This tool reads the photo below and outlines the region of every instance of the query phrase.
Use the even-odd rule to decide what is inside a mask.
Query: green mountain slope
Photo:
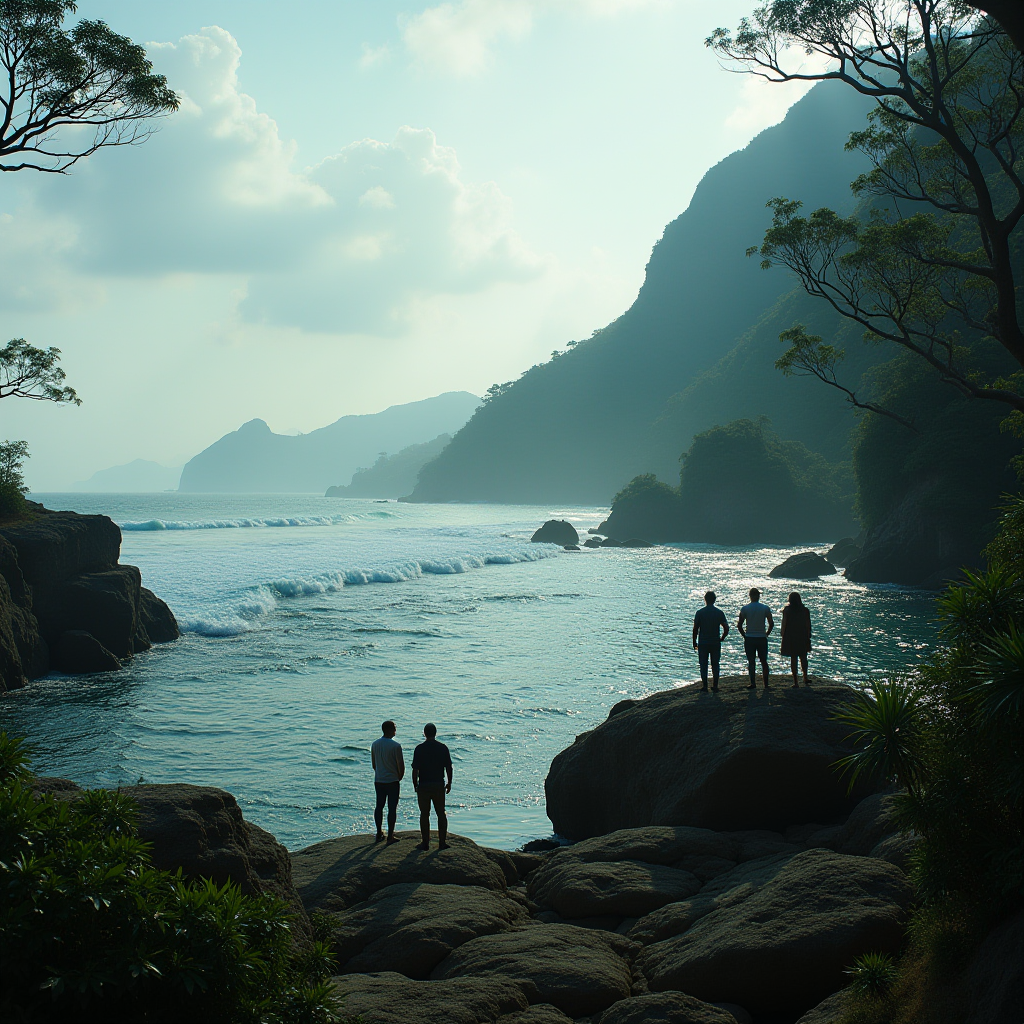
[[[649,469],[652,457],[663,463],[672,428],[652,429],[670,399],[719,362],[769,307],[794,286],[783,273],[761,271],[756,260],[746,259],[745,249],[759,241],[771,218],[765,202],[778,195],[802,199],[811,209],[825,204],[847,212],[854,206],[848,184],[865,165],[861,155],[843,152],[848,132],[862,124],[868,106],[852,91],[826,84],[817,87],[792,108],[783,123],[764,131],[743,150],[729,156],[705,175],[685,213],[669,224],[650,256],[645,283],[632,307],[617,320],[569,352],[526,372],[513,386],[481,407],[438,458],[424,468],[412,498],[423,502],[452,500],[606,502],[635,474]],[[712,416],[670,442],[676,459],[693,433],[726,419]],[[775,408],[765,409],[784,435],[788,433]],[[777,332],[770,350],[776,358]]]
[[[398,498],[408,494],[413,490],[419,473],[425,464],[438,456],[451,439],[451,434],[442,434],[432,440],[404,448],[393,455],[382,453],[371,467],[358,469],[352,476],[351,484],[328,487],[326,497],[361,498]]]

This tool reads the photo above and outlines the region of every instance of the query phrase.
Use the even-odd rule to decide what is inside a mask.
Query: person
[[[768,638],[774,627],[774,620],[770,608],[760,602],[760,591],[753,587],[749,592],[750,602],[741,608],[737,625],[738,630],[743,637],[750,681],[748,689],[756,689],[756,662],[759,660],[762,667],[764,687],[769,689]]]
[[[794,687],[798,687],[797,664],[799,659],[802,670],[804,685],[808,684],[808,655],[811,648],[811,639],[812,631],[810,613],[802,601],[801,595],[797,592],[790,592],[787,605],[782,610],[781,637],[781,648],[780,653],[784,656],[789,655],[791,659],[791,669]]]
[[[716,594],[710,590],[704,595],[705,605],[695,613],[693,627],[693,647],[698,653],[700,672],[702,683],[701,692],[708,692],[708,668],[710,663],[713,680],[712,691],[719,691],[721,644],[729,632],[729,626],[725,614],[715,606]]]
[[[374,813],[376,828],[375,843],[384,840],[383,825],[383,812],[386,801],[388,810],[388,829],[386,843],[390,845],[398,841],[394,833],[397,817],[397,808],[400,795],[400,784],[405,772],[404,758],[401,745],[394,739],[397,730],[394,721],[388,720],[382,723],[382,736],[371,744],[371,763],[375,773],[376,806]]]
[[[429,723],[424,726],[423,733],[425,740],[415,748],[412,766],[413,787],[417,794],[420,812],[420,825],[422,841],[416,849],[429,850],[431,803],[436,811],[439,850],[447,849],[447,819],[445,811],[445,795],[451,792],[453,773],[452,761],[448,747],[436,740],[436,725]]]

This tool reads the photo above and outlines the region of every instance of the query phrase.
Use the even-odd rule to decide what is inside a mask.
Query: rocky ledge
[[[632,725],[632,757],[609,756],[623,770],[623,787],[652,765],[676,779],[695,773],[722,804],[720,829],[694,825],[690,808],[703,806],[676,800],[677,821],[622,828],[540,854],[489,849],[455,835],[448,850],[417,851],[418,835],[403,832],[395,845],[376,844],[371,835],[341,836],[289,854],[269,834],[245,821],[230,793],[194,786],[139,786],[127,790],[140,804],[141,835],[153,844],[155,863],[193,875],[235,879],[248,892],[274,891],[292,903],[300,942],[315,911],[334,919],[335,986],[345,1014],[368,1024],[829,1024],[843,1019],[845,970],[862,952],[899,950],[913,894],[905,871],[916,837],[900,831],[892,793],[869,793],[851,806],[819,799],[830,787],[811,784],[768,814],[792,820],[784,830],[757,828],[759,804],[743,797],[742,783],[758,786],[757,773],[792,759],[802,773],[834,775],[827,759],[837,750],[827,719],[843,702],[838,685],[821,682],[805,693],[673,692],[620,706],[590,737],[615,722]],[[952,985],[961,1024],[988,1024],[1016,1019],[1023,960],[1019,955],[1024,917],[1018,913],[999,926]],[[669,749],[643,740],[654,721],[674,708],[676,726],[700,733],[699,743]],[[79,792],[72,782],[39,779],[38,788],[69,799]],[[793,785],[797,775],[776,772],[772,779]],[[642,780],[637,789],[641,806],[651,806]],[[719,784],[731,763],[732,790]],[[780,739],[773,755],[768,722]],[[709,776],[699,774],[706,759],[715,761]],[[809,732],[802,757],[798,735]]]
[[[118,563],[122,533],[107,516],[50,511],[31,503],[29,516],[0,526],[0,692],[20,687],[52,670],[73,673],[113,670],[142,650],[178,638],[178,626],[168,606],[142,585],[139,568]]]

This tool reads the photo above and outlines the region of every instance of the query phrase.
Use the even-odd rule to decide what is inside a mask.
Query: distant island
[[[467,422],[480,403],[480,398],[467,392],[449,392],[422,401],[392,406],[376,414],[345,416],[322,428],[298,436],[275,434],[262,419],[254,419],[226,435],[189,461],[183,469],[178,489],[183,492],[230,493],[325,493],[326,489],[349,479],[361,467],[372,465],[382,452],[397,452],[456,432]]]
[[[142,459],[136,459],[129,463],[97,471],[88,480],[76,482],[73,486],[73,491],[101,493],[140,493],[176,490],[181,473],[181,467],[166,467],[156,462]]]

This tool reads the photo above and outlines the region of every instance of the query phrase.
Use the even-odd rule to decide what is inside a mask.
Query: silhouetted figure
[[[386,801],[388,810],[388,822],[387,845],[398,841],[394,834],[397,817],[397,809],[400,796],[400,784],[405,772],[404,758],[401,745],[395,741],[396,727],[394,721],[388,720],[382,723],[382,736],[371,745],[371,763],[375,773],[376,805],[374,815],[376,826],[376,843],[384,840],[383,825],[383,809]]]
[[[424,850],[429,850],[430,824],[430,809],[432,803],[436,813],[439,849],[447,849],[447,819],[445,811],[445,795],[451,791],[453,770],[449,748],[436,740],[436,726],[429,722],[422,731],[426,740],[415,748],[412,766],[413,785],[418,797],[422,843],[416,848]]]
[[[798,687],[797,672],[797,663],[799,658],[805,685],[808,681],[808,655],[811,648],[812,627],[809,611],[803,603],[799,592],[790,592],[787,605],[782,610],[781,639],[781,655],[790,655],[793,685]]]
[[[742,607],[738,619],[737,627],[744,640],[750,682],[748,688],[756,690],[756,663],[759,659],[763,672],[764,687],[769,688],[768,638],[774,627],[774,620],[770,608],[760,602],[760,592],[756,587],[749,591],[750,603]]]
[[[702,683],[701,692],[708,692],[708,667],[710,662],[713,681],[712,690],[717,691],[719,687],[721,644],[729,632],[729,626],[725,614],[715,606],[716,595],[712,590],[705,593],[705,606],[695,613],[693,628],[693,646],[698,655]]]

